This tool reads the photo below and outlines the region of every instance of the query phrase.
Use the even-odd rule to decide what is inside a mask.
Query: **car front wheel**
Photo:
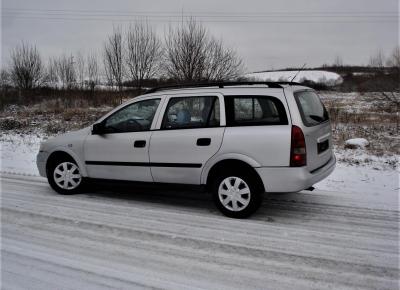
[[[61,194],[74,194],[80,192],[83,185],[83,178],[80,172],[79,168],[74,160],[70,159],[65,159],[53,163],[49,166],[48,171],[48,179],[49,183],[53,189],[57,192]]]

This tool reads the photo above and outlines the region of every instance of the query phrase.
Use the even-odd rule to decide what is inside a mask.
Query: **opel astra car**
[[[154,89],[119,106],[104,116],[91,126],[78,131],[66,133],[42,143],[37,158],[37,165],[41,175],[48,178],[48,182],[55,191],[62,194],[78,193],[89,179],[94,179],[199,185],[212,192],[215,203],[222,213],[230,217],[243,218],[255,212],[261,204],[264,192],[296,192],[309,188],[329,175],[334,169],[336,160],[332,150],[331,127],[327,111],[314,90],[292,83],[222,83]]]

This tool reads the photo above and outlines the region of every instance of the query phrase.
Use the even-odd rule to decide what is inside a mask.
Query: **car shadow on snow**
[[[194,211],[198,213],[222,216],[218,209],[214,206],[212,195],[208,192],[201,188],[175,185],[149,185],[125,182],[92,181],[87,188],[82,194],[90,198],[112,199],[114,203],[119,203],[124,205],[141,203],[145,205],[159,206],[160,208],[177,209],[180,211]],[[282,198],[288,201],[287,210],[292,210],[291,203],[295,202],[295,198],[302,193],[270,193],[265,195],[263,203],[260,209],[250,218],[270,222],[274,222],[281,214],[282,210],[285,210],[285,203],[280,202]]]

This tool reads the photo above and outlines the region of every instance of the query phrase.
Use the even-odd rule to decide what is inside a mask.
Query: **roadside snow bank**
[[[36,156],[39,151],[40,143],[45,137],[40,135],[24,135],[6,134],[2,134],[0,137],[0,153],[1,157],[0,164],[0,168],[2,172],[22,173],[22,174],[39,175],[38,170],[36,166]]]
[[[315,83],[322,84],[329,86],[333,86],[342,83],[343,80],[339,74],[331,72],[319,70],[314,71],[310,70],[308,71],[301,71],[299,74],[298,71],[280,71],[262,72],[250,73],[245,75],[245,77],[251,80],[260,81],[291,81],[296,74],[298,74],[293,81],[298,82],[311,81]]]
[[[353,194],[358,194],[362,198],[369,196],[379,197],[383,201],[387,200],[389,201],[398,200],[399,186],[399,171],[395,170],[379,170],[362,166],[349,166],[344,164],[338,163],[336,168],[332,174],[326,179],[315,185],[315,189],[330,191]]]

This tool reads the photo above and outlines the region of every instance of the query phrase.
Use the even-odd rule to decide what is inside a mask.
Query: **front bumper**
[[[46,171],[46,165],[47,159],[49,155],[49,153],[45,151],[41,151],[37,154],[36,161],[37,166],[40,176],[45,177],[47,176]]]
[[[266,192],[297,192],[308,188],[312,186],[316,183],[322,180],[331,174],[335,168],[336,163],[336,159],[333,153],[332,157],[328,163],[324,166],[313,172],[308,171],[306,167],[265,167],[255,168],[264,183],[264,187]]]

